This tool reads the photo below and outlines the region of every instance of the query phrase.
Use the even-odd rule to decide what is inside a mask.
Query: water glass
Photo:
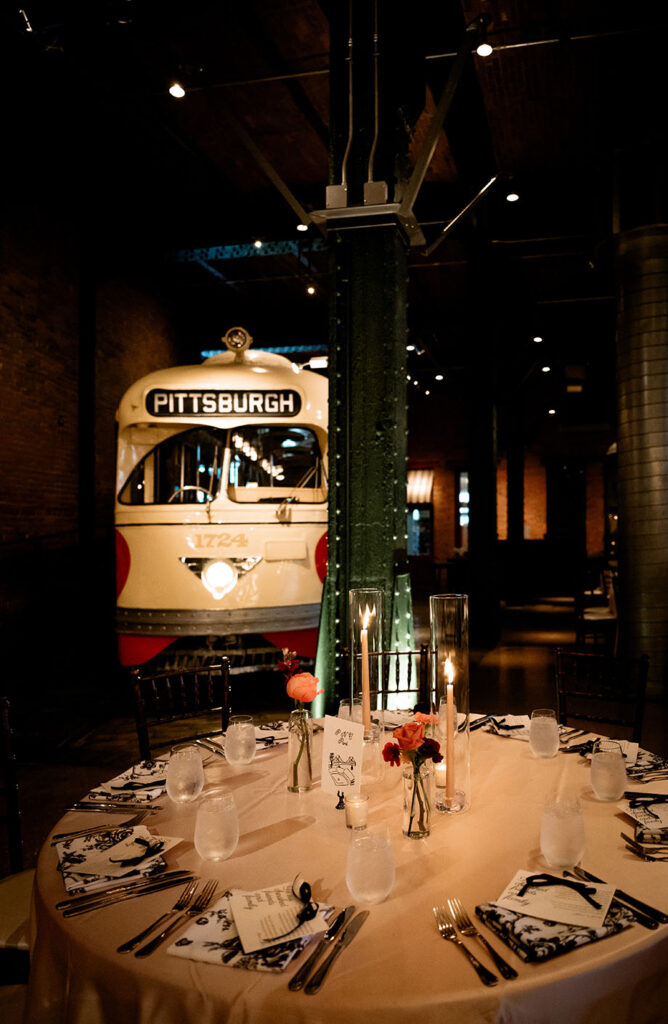
[[[553,709],[537,709],[532,712],[529,731],[529,744],[532,754],[539,758],[551,758],[557,755],[559,744],[559,734],[556,713]]]
[[[391,839],[387,829],[376,831],[367,831],[353,834],[348,851],[346,869],[346,884],[355,902],[375,904],[384,900],[392,890],[395,879],[395,867]]]
[[[380,726],[372,722],[368,731],[366,731],[363,739],[362,762],[362,773],[361,778],[363,787],[370,788],[382,780],[384,763],[382,757],[380,738]]]
[[[241,766],[249,764],[255,758],[256,748],[255,728],[251,716],[245,715],[231,716],[225,736],[224,749],[226,759],[233,766]]]
[[[166,790],[169,797],[174,803],[184,803],[194,801],[200,794],[204,784],[204,771],[200,749],[195,745],[176,748],[172,753],[166,767]]]
[[[553,868],[572,869],[581,859],[584,853],[585,845],[584,821],[580,802],[576,797],[560,799],[556,798],[546,801],[543,812],[540,833],[540,845],[541,851],[549,866]]]
[[[236,849],[239,838],[239,821],[233,794],[223,788],[207,793],[201,801],[197,811],[194,834],[194,846],[200,858],[207,860],[220,860],[228,858]]]
[[[591,761],[590,780],[592,789],[597,798],[602,801],[615,801],[621,798],[626,788],[627,777],[622,749],[619,743],[605,739],[599,739],[594,746]]]
[[[353,699],[342,699],[339,704],[338,713],[338,718],[350,721],[362,723],[362,702],[361,698],[355,698]]]

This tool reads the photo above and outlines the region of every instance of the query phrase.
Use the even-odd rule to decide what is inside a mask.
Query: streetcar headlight
[[[217,560],[208,562],[203,569],[201,578],[203,583],[215,598],[221,598],[233,588],[236,583],[238,576],[237,570],[230,564],[224,561]]]

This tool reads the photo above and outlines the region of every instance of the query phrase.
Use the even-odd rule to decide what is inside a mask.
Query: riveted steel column
[[[396,574],[406,572],[406,249],[398,229],[391,227],[335,233],[332,239],[333,280],[335,284],[330,343],[330,468],[329,549],[330,623],[330,633],[335,639],[336,658],[347,644],[348,592],[351,587],[369,586],[384,589],[387,642],[393,605],[393,582]],[[346,684],[338,672],[339,687]]]
[[[631,230],[620,235],[618,246],[618,277],[619,289],[617,355],[618,403],[618,476],[619,498],[620,648],[633,654],[648,653],[650,660],[650,690],[668,692],[667,672],[668,626],[668,224]]]

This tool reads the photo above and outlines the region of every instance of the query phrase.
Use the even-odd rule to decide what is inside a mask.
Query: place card
[[[347,792],[358,791],[361,783],[363,760],[364,724],[325,715],[321,771],[321,787],[323,791],[336,795],[339,791]]]
[[[323,931],[326,927],[322,910],[313,918],[296,927],[299,912],[304,909],[304,904],[294,896],[291,883],[259,890],[234,893],[230,896],[230,909],[233,915],[240,942],[245,954],[274,946],[279,942],[306,937]]]
[[[633,798],[624,800],[617,806],[642,826],[653,831],[664,829],[668,828],[668,802],[652,802],[649,797],[645,798],[642,793],[637,793],[638,806],[632,807]],[[642,798],[643,803],[639,803]]]
[[[614,886],[601,884],[585,883],[591,891],[590,897],[600,904],[600,908],[593,907],[580,893],[568,886],[557,883],[553,885],[527,888],[526,892],[520,896],[527,879],[537,872],[519,870],[495,902],[498,906],[528,916],[554,922],[576,925],[589,929],[596,929],[602,926],[614,895]]]

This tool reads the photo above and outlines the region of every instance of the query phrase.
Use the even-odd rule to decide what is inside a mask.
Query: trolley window
[[[215,499],[220,487],[227,431],[210,428],[195,428],[175,435],[160,443],[138,463],[122,489],[119,498],[122,503],[131,505],[166,504],[203,504]]]
[[[307,427],[281,426],[245,426],[230,430],[229,442],[231,453],[227,495],[235,502],[265,502],[290,500],[297,502],[323,502],[327,497],[325,476],[321,452],[316,433]]]

